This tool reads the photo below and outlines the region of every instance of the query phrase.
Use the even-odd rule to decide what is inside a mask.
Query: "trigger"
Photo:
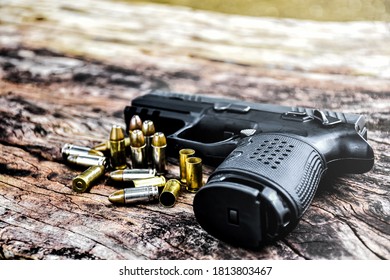
[[[244,129],[240,131],[240,135],[242,138],[245,137],[251,136],[255,134],[256,132],[256,130],[254,129]]]

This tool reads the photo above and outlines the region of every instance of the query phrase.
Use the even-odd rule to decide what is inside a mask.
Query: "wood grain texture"
[[[23,0],[10,2],[1,8],[0,43],[0,258],[45,259],[390,259],[389,132],[390,92],[389,53],[390,33],[384,23],[322,23],[229,16],[178,8],[149,5],[128,5],[107,1],[95,1],[91,10],[91,1],[41,1],[33,6]],[[365,174],[344,176],[323,182],[311,206],[296,229],[284,239],[257,251],[233,247],[210,236],[197,224],[192,211],[192,194],[184,192],[175,208],[162,208],[156,203],[127,207],[110,205],[106,196],[117,189],[103,179],[87,193],[77,194],[71,190],[71,179],[81,172],[64,165],[59,150],[64,143],[91,146],[106,138],[113,123],[124,125],[122,111],[131,99],[153,88],[163,88],[192,93],[204,93],[284,105],[314,107],[367,115],[370,142],[374,149],[376,162],[373,170]],[[170,159],[168,178],[178,177],[177,160]],[[207,167],[206,176],[213,170]]]

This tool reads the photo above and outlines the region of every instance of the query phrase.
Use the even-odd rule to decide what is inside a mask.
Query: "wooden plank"
[[[28,1],[9,1],[9,5],[3,6],[0,29],[0,118],[0,258],[57,259],[390,259],[389,194],[389,128],[390,88],[388,67],[389,51],[385,46],[390,41],[383,23],[319,23],[300,21],[248,18],[150,5],[127,5],[105,1],[94,1],[93,10],[88,0],[70,4],[66,1],[41,1],[39,5],[30,6]],[[155,204],[121,207],[110,204],[106,196],[117,189],[104,179],[88,193],[78,194],[71,191],[71,179],[80,172],[64,165],[59,149],[66,142],[90,146],[106,138],[113,123],[123,124],[122,109],[135,97],[149,89],[168,88],[177,91],[243,98],[250,101],[323,108],[346,112],[365,114],[368,118],[369,142],[375,150],[376,162],[372,172],[360,175],[347,175],[324,183],[298,227],[284,239],[257,252],[233,247],[210,236],[197,224],[192,211],[192,194],[184,193],[175,207],[167,209]],[[168,178],[178,177],[177,160],[170,159]],[[206,175],[213,170],[208,167]]]

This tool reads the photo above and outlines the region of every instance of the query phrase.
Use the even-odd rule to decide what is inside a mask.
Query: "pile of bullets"
[[[194,156],[195,151],[191,149],[183,149],[179,151],[180,167],[180,181],[175,179],[166,180],[164,176],[166,172],[166,151],[167,143],[166,136],[161,132],[156,132],[153,121],[147,120],[143,122],[138,115],[134,115],[131,119],[129,126],[129,137],[125,137],[125,133],[121,126],[113,125],[108,140],[101,143],[92,148],[82,147],[66,143],[61,150],[62,155],[67,164],[89,168],[73,179],[72,184],[73,190],[80,193],[86,192],[97,180],[105,175],[106,171],[110,170],[109,179],[120,184],[124,187],[108,196],[109,201],[116,204],[131,204],[143,202],[150,202],[159,200],[162,206],[171,207],[176,203],[183,184],[188,192],[195,192],[203,185],[202,170],[202,159]]]

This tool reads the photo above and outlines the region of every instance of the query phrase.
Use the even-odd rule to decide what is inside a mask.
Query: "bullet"
[[[130,132],[137,129],[142,130],[142,122],[141,118],[137,115],[133,115],[130,121],[129,126],[129,134],[130,136]]]
[[[131,153],[132,167],[135,168],[144,168],[147,166],[145,150],[146,145],[145,142],[145,138],[141,130],[137,129],[130,132],[130,140],[131,144],[130,145]]]
[[[106,157],[90,155],[71,155],[67,157],[67,162],[68,162],[74,165],[88,167],[97,165],[107,167],[108,165],[108,163]]]
[[[155,127],[153,121],[149,120],[145,120],[142,124],[142,130],[143,134],[147,137],[153,137],[153,136],[156,131],[155,132]]]
[[[152,148],[152,158],[153,166],[156,170],[157,174],[164,174],[166,171],[166,148],[167,144],[165,135],[161,132],[158,132],[153,135],[151,146]]]
[[[157,187],[153,186],[143,186],[145,187],[135,188],[126,188],[122,190],[119,190],[111,194],[108,198],[111,203],[118,204],[131,204],[145,202],[149,202],[157,200],[159,196],[159,192]]]
[[[61,152],[64,159],[65,159],[70,155],[88,155],[103,156],[105,155],[101,152],[87,147],[78,146],[66,143],[63,147],[62,146]]]
[[[127,167],[126,162],[125,142],[124,139],[125,139],[124,135],[123,130],[120,126],[116,125],[114,125],[111,130],[109,143],[110,148],[111,164],[112,168],[117,169],[124,169]]]
[[[92,186],[93,182],[103,175],[105,171],[105,167],[96,165],[97,166],[92,166],[90,167],[85,171],[73,179],[72,183],[72,187],[74,191],[81,193],[85,192],[87,190]]]
[[[108,140],[94,146],[93,149],[97,151],[99,151],[103,153],[111,151],[110,150],[110,140]],[[125,137],[125,147],[128,148],[130,147],[130,139],[129,137]]]
[[[164,187],[166,182],[165,177],[161,176],[155,176],[157,177],[150,178],[133,180],[134,187],[140,187],[149,186]]]
[[[186,187],[187,191],[192,192],[197,192],[202,185],[203,184],[202,171],[202,162],[201,158],[197,157],[191,157],[186,159]]]
[[[105,141],[94,146],[93,149],[99,151],[103,153],[108,152],[109,152],[110,148],[109,141],[110,140]]]
[[[192,149],[181,149],[179,152],[179,160],[180,176],[180,180],[182,183],[186,183],[186,159],[193,156],[195,153],[196,152]]]
[[[122,170],[118,170],[114,171],[109,174],[110,178],[115,181],[122,182],[131,181],[137,179],[142,179],[151,178],[155,176],[156,172],[154,169],[126,169]]]
[[[181,186],[179,181],[175,179],[170,179],[172,180],[168,180],[159,198],[160,204],[161,204],[166,207],[173,207],[178,197],[180,192]]]
[[[151,166],[153,162],[152,159],[152,149],[151,145],[153,137],[153,136],[155,133],[155,127],[153,121],[149,120],[145,120],[142,125],[142,133],[144,134],[146,147],[146,155],[148,166]]]

